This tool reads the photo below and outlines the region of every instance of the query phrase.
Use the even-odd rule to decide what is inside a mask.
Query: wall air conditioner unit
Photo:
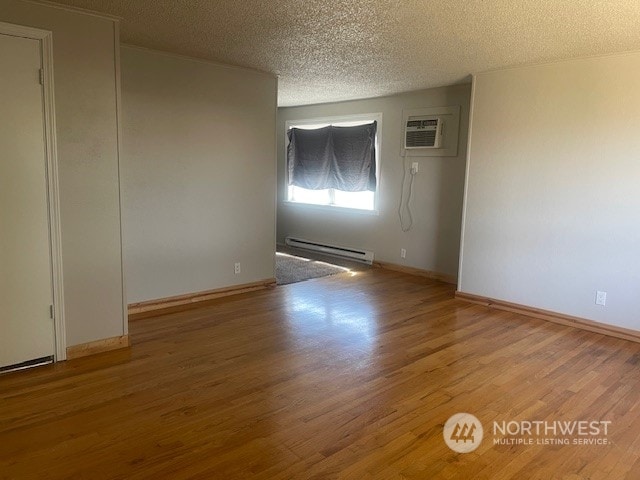
[[[430,116],[409,116],[405,123],[404,140],[404,148],[408,150],[425,149],[434,149],[441,148],[442,142],[442,137],[443,123],[442,118]]]

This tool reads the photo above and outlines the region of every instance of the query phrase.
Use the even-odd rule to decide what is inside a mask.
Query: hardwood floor
[[[244,479],[506,479],[511,478],[640,479],[640,345],[455,300],[453,286],[380,269],[349,273],[217,300],[205,308],[131,322],[131,348],[0,377],[0,478],[37,479]],[[611,421],[605,445],[494,445],[493,421]],[[443,442],[443,424],[456,412],[472,412],[484,425],[484,439],[475,452],[458,455]]]

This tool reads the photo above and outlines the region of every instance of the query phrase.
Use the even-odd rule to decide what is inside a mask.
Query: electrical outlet
[[[401,259],[402,258],[406,258],[406,249],[402,248],[400,252]]]
[[[595,303],[598,305],[605,306],[606,304],[606,300],[607,292],[602,291],[598,291],[596,292],[596,296]]]
[[[241,272],[241,264],[240,262],[236,262],[234,268],[235,274],[240,274]]]
[[[417,162],[413,162],[412,165],[411,169],[413,174],[414,174],[418,173],[419,169],[419,163]]]

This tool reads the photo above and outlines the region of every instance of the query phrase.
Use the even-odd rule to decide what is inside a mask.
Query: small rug
[[[284,285],[341,273],[351,271],[347,268],[323,262],[295,256],[278,252],[276,254],[276,280],[278,285]]]

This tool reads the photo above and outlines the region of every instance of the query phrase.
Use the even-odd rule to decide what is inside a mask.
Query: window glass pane
[[[329,191],[328,189],[320,190],[310,190],[294,186],[289,186],[289,199],[290,201],[314,204],[323,205],[328,205],[330,202]]]
[[[374,192],[369,191],[357,192],[346,192],[338,190],[334,190],[334,201],[336,206],[360,209],[373,210],[374,208]]]

